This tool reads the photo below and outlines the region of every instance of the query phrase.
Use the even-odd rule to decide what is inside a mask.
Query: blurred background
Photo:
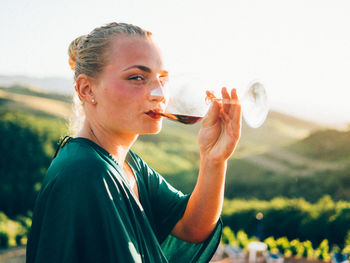
[[[270,249],[281,247],[282,254],[295,256],[290,244],[294,240],[300,241],[299,255],[326,260],[333,250],[349,249],[350,241],[350,86],[349,82],[350,40],[350,2],[345,0],[266,0],[170,1],[151,0],[147,1],[131,0],[127,1],[113,0],[86,1],[2,0],[0,11],[0,246],[0,261],[8,247],[25,246],[35,199],[60,138],[68,134],[68,121],[72,114],[73,74],[69,68],[67,50],[69,43],[78,36],[89,33],[94,28],[113,21],[132,23],[151,31],[162,52],[166,69],[174,73],[200,74],[217,85],[212,90],[218,89],[224,84],[241,92],[254,79],[260,79],[267,90],[271,110],[264,125],[256,130],[244,125],[239,146],[228,165],[223,221],[235,238],[227,238],[222,242],[235,242],[244,248],[246,243],[241,231],[249,238],[272,241],[283,237],[289,245],[268,244]],[[179,190],[190,193],[196,181],[199,162],[197,135],[201,123],[190,126],[165,121],[162,132],[156,136],[142,136],[132,148]],[[324,248],[323,240],[327,240],[328,249]],[[313,253],[307,248],[310,241]],[[316,250],[323,244],[322,250]]]

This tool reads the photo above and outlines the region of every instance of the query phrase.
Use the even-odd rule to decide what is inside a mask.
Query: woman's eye
[[[131,80],[140,81],[144,81],[144,77],[140,75],[134,75],[136,76],[132,76],[128,79]]]

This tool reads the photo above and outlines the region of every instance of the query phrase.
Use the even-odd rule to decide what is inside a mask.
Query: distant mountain
[[[0,86],[6,87],[14,85],[20,85],[27,86],[33,88],[37,88],[49,92],[59,93],[66,94],[72,94],[74,90],[73,79],[57,77],[50,77],[38,78],[19,75],[8,76],[4,75],[0,75]]]

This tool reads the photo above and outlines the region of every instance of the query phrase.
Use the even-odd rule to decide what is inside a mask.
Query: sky
[[[346,0],[182,0],[175,1],[163,0],[33,0],[2,0],[0,6],[0,75],[25,75],[35,77],[59,77],[72,78],[72,73],[68,65],[67,47],[72,40],[81,35],[86,34],[95,28],[113,21],[132,23],[151,31],[154,39],[161,49],[165,65],[170,72],[200,74],[217,87],[224,85],[242,92],[252,80],[258,79],[263,83],[267,91],[270,105],[272,109],[332,126],[350,123],[350,1]]]

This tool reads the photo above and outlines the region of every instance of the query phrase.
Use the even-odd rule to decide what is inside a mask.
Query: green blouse
[[[190,195],[185,195],[171,187],[164,179],[144,162],[141,158],[131,151],[126,158],[136,178],[140,201],[135,196],[122,170],[112,156],[105,150],[90,140],[83,138],[70,138],[49,167],[35,205],[31,230],[27,246],[27,263],[57,263],[80,262],[88,263],[143,262],[208,262],[213,255],[218,245],[221,234],[222,226],[220,222],[207,240],[202,243],[191,243],[180,240],[170,234],[175,225],[183,215]]]

